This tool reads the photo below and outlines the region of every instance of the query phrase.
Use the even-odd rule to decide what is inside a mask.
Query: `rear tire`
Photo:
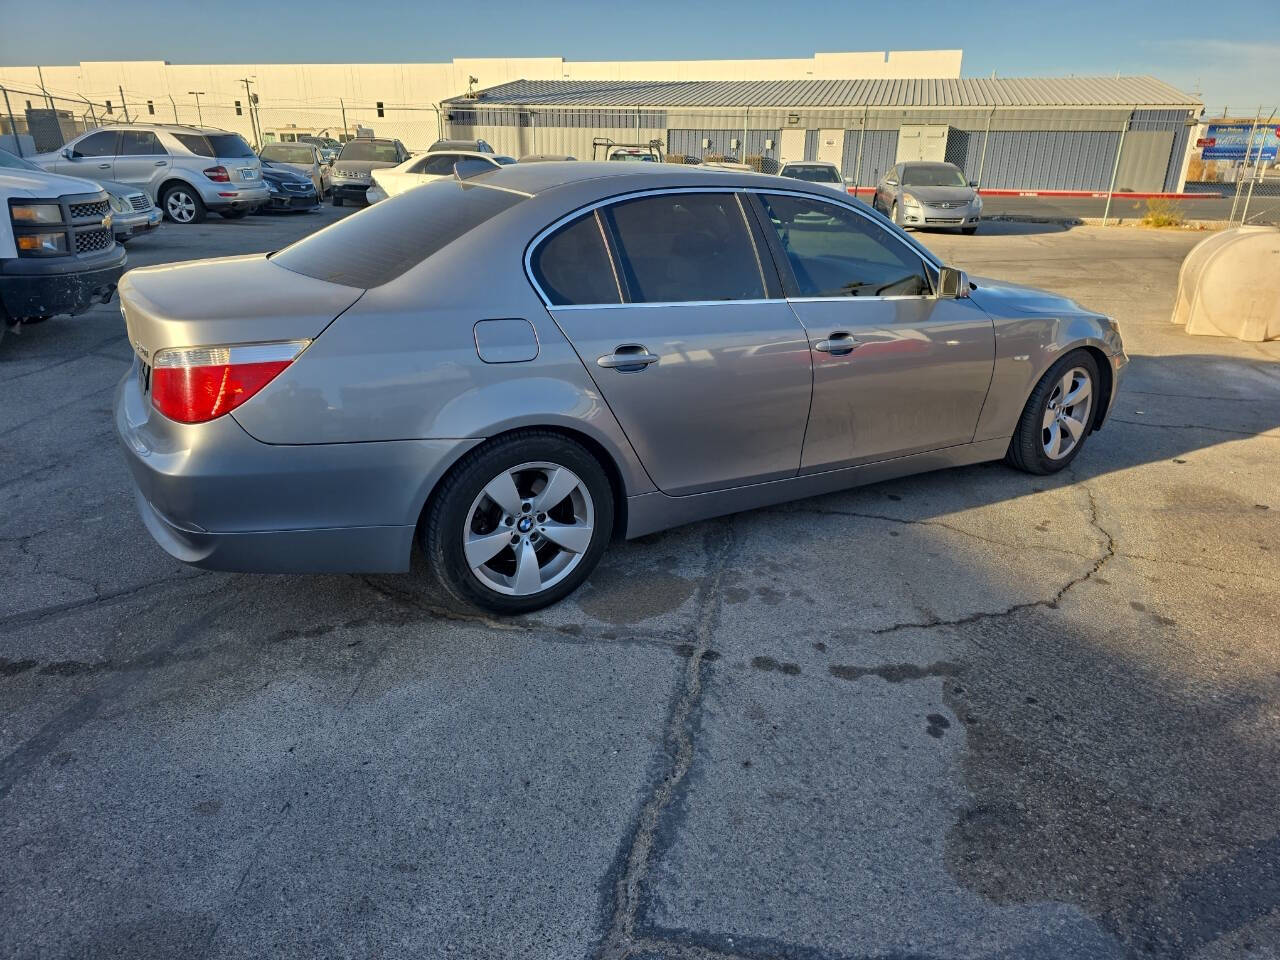
[[[1079,348],[1063,356],[1045,373],[1029,396],[1005,456],[1005,462],[1016,469],[1039,475],[1055,473],[1069,466],[1083,447],[1090,431],[1099,401],[1099,372],[1097,362],[1089,351]]]
[[[191,224],[203,222],[207,213],[205,205],[197,192],[185,184],[175,184],[165,190],[161,200],[161,207],[167,220],[179,224]]]
[[[249,212],[245,207],[238,209],[231,209],[219,211],[219,214],[222,218],[230,220],[237,220],[246,217]]]
[[[614,512],[613,493],[605,470],[592,454],[575,441],[552,431],[528,430],[506,436],[470,452],[458,462],[436,488],[421,525],[421,542],[432,575],[455,601],[506,615],[520,615],[548,606],[573,592],[594,570],[612,535]]]
[[[342,207],[344,204],[344,199],[336,194],[332,198],[332,206],[337,207]]]

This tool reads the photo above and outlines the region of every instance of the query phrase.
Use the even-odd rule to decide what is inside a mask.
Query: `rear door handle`
[[[99,169],[109,169],[112,165],[109,163],[101,163],[97,165]]]
[[[829,339],[821,340],[814,344],[813,349],[817,351],[837,355],[845,355],[852,352],[860,342],[847,333],[837,331]]]
[[[637,372],[660,360],[660,356],[650,353],[644,345],[634,344],[625,344],[617,347],[614,353],[598,357],[596,365],[608,369],[615,369],[621,372]]]

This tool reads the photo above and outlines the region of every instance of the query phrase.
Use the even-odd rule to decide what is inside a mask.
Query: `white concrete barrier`
[[[1186,326],[1188,334],[1226,336],[1249,341],[1280,339],[1280,227],[1251,226],[1223,231],[1204,240],[1189,252],[1181,268],[1172,321]]]

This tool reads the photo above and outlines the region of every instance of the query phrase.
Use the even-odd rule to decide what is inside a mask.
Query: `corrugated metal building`
[[[1056,190],[1107,190],[1114,172],[1117,191],[1174,191],[1181,188],[1191,126],[1203,108],[1199,100],[1151,77],[1068,77],[1060,78],[790,80],[786,81],[516,81],[443,102],[449,137],[484,139],[509,154],[552,153],[591,159],[593,138],[607,138],[623,144],[659,140],[668,154],[746,160],[767,169],[781,159],[825,159],[839,164],[849,182],[869,186],[895,161],[946,158],[987,189]]]

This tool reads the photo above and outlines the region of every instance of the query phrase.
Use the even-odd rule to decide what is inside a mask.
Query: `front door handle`
[[[167,160],[159,160],[154,163],[155,166],[163,166],[167,165]]]
[[[109,163],[101,163],[97,165],[99,169],[109,169],[112,165]]]
[[[849,334],[844,332],[836,332],[828,339],[819,341],[812,346],[814,350],[835,355],[846,355],[850,353],[859,345],[859,341],[854,338]]]
[[[638,344],[625,344],[617,347],[614,353],[599,357],[596,362],[601,368],[615,369],[621,372],[637,372],[643,370],[649,365],[659,361],[660,357],[649,352],[647,348]]]

